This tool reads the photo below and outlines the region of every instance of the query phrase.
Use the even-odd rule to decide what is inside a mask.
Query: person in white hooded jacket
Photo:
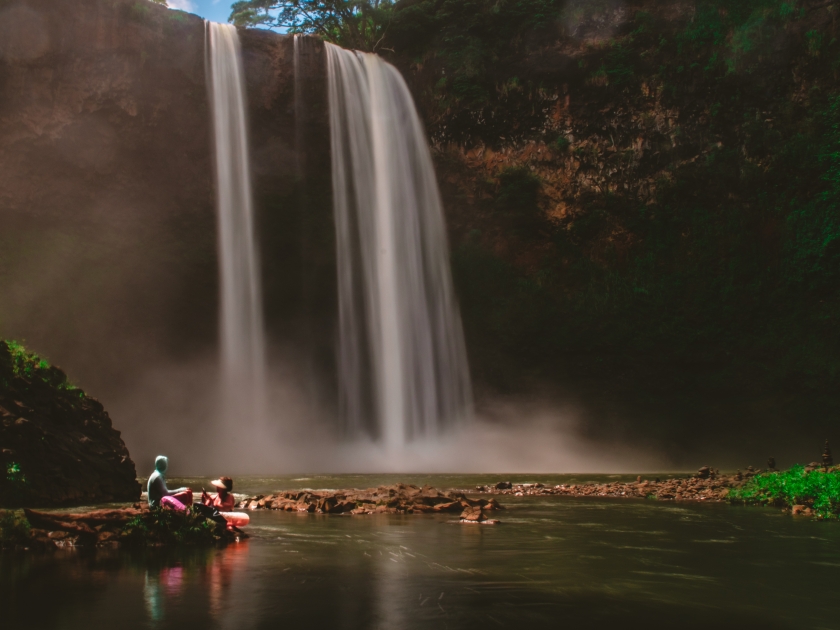
[[[155,470],[149,478],[147,483],[148,501],[150,507],[167,507],[183,511],[193,503],[193,496],[190,488],[184,487],[173,490],[169,490],[166,485],[165,473],[168,467],[168,458],[160,454],[155,461]]]

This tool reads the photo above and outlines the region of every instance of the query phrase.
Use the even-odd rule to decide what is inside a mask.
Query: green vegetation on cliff
[[[833,519],[840,517],[840,469],[835,468],[827,471],[817,470],[806,471],[804,466],[799,465],[785,471],[761,473],[750,479],[741,487],[731,489],[728,498],[732,503],[761,504],[772,504],[790,507],[800,505],[811,509],[818,518]]]
[[[140,491],[134,465],[118,432],[112,426],[111,419],[100,403],[72,384],[62,370],[17,342],[0,340],[0,499],[0,506],[22,506],[53,505],[114,500],[137,500]]]
[[[376,51],[382,43],[393,16],[394,4],[391,0],[240,0],[232,4],[229,21],[241,26],[265,26],[281,29],[287,33],[315,35],[325,40],[348,48],[367,51]]]
[[[398,4],[388,38],[396,52],[393,58],[411,80],[433,139],[439,143],[438,165],[453,233],[453,265],[470,348],[479,378],[504,389],[519,379],[572,372],[650,395],[651,382],[668,392],[682,386],[759,398],[791,394],[824,415],[839,410],[831,395],[840,385],[840,244],[840,91],[837,87],[840,53],[836,20],[825,2],[768,0],[699,0],[695,3],[506,1],[493,3],[422,0]]]
[[[120,533],[120,541],[132,546],[157,545],[210,545],[231,539],[232,535],[227,531],[226,527],[207,518],[191,507],[185,512],[164,508],[154,508],[128,522]]]
[[[287,21],[293,32],[307,32],[348,47],[373,49],[400,68],[410,85],[432,141],[450,229],[453,269],[475,380],[496,390],[521,391],[533,383],[563,383],[600,401],[609,395],[622,404],[632,397],[659,405],[662,417],[687,410],[722,428],[746,407],[764,436],[796,417],[822,424],[840,410],[836,394],[840,384],[840,194],[840,37],[835,6],[822,0],[698,0],[691,2],[596,0],[404,0],[394,3],[363,0],[314,0],[300,3],[252,0],[235,4],[232,19],[243,24]],[[690,422],[668,427],[668,440],[681,441],[673,432],[697,433]],[[368,38],[353,39],[358,20],[367,20]],[[722,412],[707,413],[719,400]]]
[[[69,382],[65,373],[57,367],[51,365],[48,360],[36,353],[28,351],[23,345],[14,340],[0,340],[0,344],[6,345],[7,354],[0,352],[0,361],[7,355],[12,374],[15,376],[27,379],[38,379],[44,383],[61,390],[75,392],[81,399],[85,396],[84,392]],[[7,389],[10,384],[7,376],[0,384]]]

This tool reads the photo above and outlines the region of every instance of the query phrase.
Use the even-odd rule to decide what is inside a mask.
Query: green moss
[[[68,381],[65,373],[53,365],[45,358],[33,352],[29,351],[20,343],[14,340],[0,340],[0,344],[4,344],[8,351],[11,361],[13,375],[29,380],[36,378],[61,390],[77,393],[84,398],[84,392]]]
[[[806,472],[804,466],[798,465],[786,471],[762,473],[750,479],[740,488],[732,489],[727,498],[734,503],[757,504],[773,503],[791,507],[795,505],[805,505],[811,507],[819,518],[836,519],[840,516],[840,470],[833,469],[826,472],[819,470]]]

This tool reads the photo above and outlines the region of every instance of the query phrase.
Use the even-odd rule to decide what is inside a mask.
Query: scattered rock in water
[[[509,481],[500,481],[495,485],[495,489],[498,490],[502,490],[511,489],[513,484]]]
[[[694,476],[682,478],[643,480],[641,476],[630,482],[587,483],[581,484],[562,484],[551,487],[540,483],[528,484],[510,484],[502,482],[486,491],[491,494],[507,494],[515,496],[554,495],[583,497],[650,498],[661,500],[724,502],[731,488],[742,485],[743,477],[738,473],[730,476],[722,475],[710,467],[703,466]]]
[[[4,473],[0,478],[0,507],[47,506],[89,504],[108,501],[136,501],[140,495],[140,485],[137,481],[135,466],[121,437],[101,403],[70,384],[64,372],[56,366],[48,366],[42,358],[29,352],[14,342],[0,340],[0,464]]]
[[[358,515],[382,513],[399,514],[444,513],[459,513],[468,508],[476,507],[489,511],[502,509],[496,499],[470,498],[460,491],[441,491],[428,485],[421,487],[399,483],[394,485],[362,490],[357,489],[328,491],[291,490],[268,495],[260,495],[246,498],[239,502],[237,508],[252,510],[266,509],[323,514],[343,514]]]

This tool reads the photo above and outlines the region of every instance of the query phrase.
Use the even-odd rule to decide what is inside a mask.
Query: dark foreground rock
[[[140,493],[135,468],[119,432],[112,427],[111,419],[100,402],[70,384],[64,372],[14,343],[0,340],[0,460],[3,466],[0,476],[0,506],[43,506],[138,500]]]
[[[266,509],[327,514],[343,514],[362,515],[380,513],[404,514],[441,513],[461,513],[473,507],[485,512],[503,509],[495,499],[470,498],[460,491],[440,491],[428,485],[421,487],[399,483],[394,485],[362,490],[356,489],[328,491],[293,490],[267,495],[259,495],[243,499],[236,507],[251,510]]]
[[[111,419],[100,402],[68,382],[64,372],[12,342],[0,341],[0,456],[5,474],[0,475],[0,506],[42,506],[99,503],[110,501],[135,501],[141,496],[134,466],[118,431],[111,426]]]

